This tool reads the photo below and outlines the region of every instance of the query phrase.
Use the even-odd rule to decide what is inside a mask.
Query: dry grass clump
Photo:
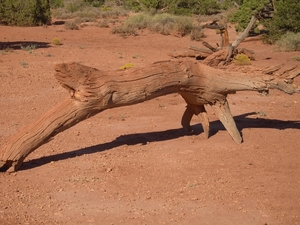
[[[101,11],[100,17],[103,18],[107,18],[116,19],[120,17],[120,16],[123,17],[128,17],[128,12],[124,10],[114,9],[107,11]]]
[[[67,21],[65,24],[65,28],[69,30],[79,30],[79,27],[75,21]]]
[[[300,33],[287,32],[287,33],[280,38],[276,43],[276,49],[280,51],[290,52],[295,51],[300,51]]]
[[[167,35],[171,35],[171,34],[180,36],[184,36],[190,33],[193,27],[193,21],[191,17],[183,16],[177,16],[169,14],[156,14],[151,20],[148,24],[148,29],[151,31],[162,34]]]
[[[94,7],[89,5],[83,4],[82,1],[73,1],[71,2],[65,3],[65,6],[60,8],[53,9],[52,12],[53,17],[57,19],[70,19],[79,17],[82,18],[91,18],[95,19],[102,18],[117,18],[120,16],[128,16],[128,12],[123,9],[107,6],[98,7]]]
[[[201,41],[203,37],[204,38],[205,37],[204,30],[200,27],[195,27],[197,26],[193,27],[192,31],[191,32],[191,40],[197,41]]]
[[[131,32],[126,32],[132,34],[133,30],[147,29],[153,32],[158,33],[165,35],[185,36],[191,34],[192,30],[195,29],[195,25],[193,23],[193,18],[186,16],[178,16],[165,13],[153,15],[148,14],[142,13],[129,17],[124,23],[124,24],[114,28],[113,33],[115,34],[120,32],[120,34],[124,35],[126,30],[128,30]],[[195,30],[193,40],[199,40],[203,35],[203,31],[200,35],[199,27]]]
[[[117,26],[113,27],[113,28],[111,32],[113,34],[118,34],[122,36],[136,36],[137,34],[136,30],[134,30],[136,29],[130,26],[126,26],[122,25],[124,26]]]
[[[107,19],[104,19],[100,21],[96,24],[97,27],[104,28],[109,28],[109,23]]]
[[[151,16],[147,14],[143,13],[139,14],[136,15],[132,16],[131,16],[124,22],[124,26],[129,27],[131,27],[138,30],[147,28],[151,20]]]
[[[300,56],[296,56],[292,57],[292,60],[296,61],[300,61]]]

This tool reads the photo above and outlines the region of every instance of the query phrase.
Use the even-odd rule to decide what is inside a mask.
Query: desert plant
[[[113,27],[112,31],[110,32],[113,34],[120,34],[122,36],[135,36],[137,35],[136,31],[133,27],[121,25],[122,26],[117,26]]]
[[[78,1],[73,1],[67,4],[66,5],[67,12],[73,13],[79,11],[81,7],[82,8],[84,5],[85,4],[81,1],[76,0]]]
[[[51,20],[51,16],[49,0],[0,0],[0,23],[8,25],[27,26],[33,26],[46,24],[50,24]]]
[[[234,58],[233,63],[234,63],[238,65],[247,65],[251,64],[250,59],[247,55],[243,54],[237,54]]]
[[[71,30],[79,30],[79,28],[76,22],[74,21],[67,21],[65,24],[65,28]]]
[[[132,27],[136,29],[142,29],[147,28],[149,23],[151,20],[151,16],[147,14],[143,13],[141,13],[130,17],[125,21],[124,25],[128,27]]]
[[[191,31],[191,40],[197,41],[201,41],[203,37],[205,37],[203,29],[200,27],[195,26]]]
[[[103,19],[105,20],[100,20],[102,21],[98,22],[96,26],[103,28],[109,28],[109,21],[108,23],[107,19]]]
[[[52,43],[54,45],[61,45],[61,42],[59,38],[53,38]]]
[[[276,46],[279,51],[291,52],[292,51],[300,51],[300,33],[287,32],[287,33],[282,36],[281,37],[276,43]]]
[[[233,15],[230,19],[230,20],[232,23],[236,23],[236,30],[239,31],[243,31],[247,26],[250,20],[253,15],[257,15],[266,5],[270,3],[269,0],[246,0],[248,1],[243,1],[243,3],[240,7]]]
[[[155,0],[138,0],[140,1],[132,0],[124,0],[122,5],[126,8],[136,12],[142,11],[146,11],[148,12],[153,10],[155,11],[163,9],[166,9],[166,12],[173,14],[181,15],[202,14],[213,14],[218,12],[221,8],[221,4],[214,0],[163,0],[159,1]]]
[[[19,62],[22,67],[27,68],[29,64],[26,62],[23,61]]]
[[[22,44],[21,49],[25,51],[31,52],[36,49],[37,49],[37,45],[35,44],[30,44],[26,46],[23,46]]]
[[[143,29],[148,28],[150,31],[166,35],[175,34],[175,35],[184,36],[190,33],[193,28],[193,21],[191,17],[181,16],[172,15],[167,13],[161,14],[157,14],[153,16],[143,13],[141,13],[134,16],[129,17],[122,26],[116,29],[114,33],[124,33],[123,31],[129,29],[131,33],[131,31],[137,29]]]
[[[64,6],[64,1],[62,0],[49,0],[49,1],[51,8],[59,8]]]
[[[300,61],[300,56],[296,56],[292,57],[292,60],[296,61]]]
[[[134,67],[134,64],[130,63],[127,63],[119,68],[122,70],[124,70]]]
[[[189,17],[183,16],[179,16],[181,17],[176,17],[175,23],[173,31],[176,35],[182,36],[182,37],[188,34],[190,34],[193,28],[193,22],[191,18]]]
[[[293,0],[289,0],[281,1],[283,0],[279,0],[275,2],[276,11],[274,12],[274,16],[272,20],[270,20],[266,21],[264,25],[268,31],[268,33],[265,40],[269,43],[274,43],[279,40],[281,36],[288,32],[292,32],[296,33],[300,32],[300,16],[299,12],[300,10],[300,6],[299,1]]]
[[[104,4],[105,0],[85,0],[83,1],[89,4],[94,7],[100,7]]]

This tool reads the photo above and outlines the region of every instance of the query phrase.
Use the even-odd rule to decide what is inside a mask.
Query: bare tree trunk
[[[243,32],[232,44],[228,46],[228,49],[226,58],[226,62],[229,62],[230,58],[231,58],[233,53],[241,42],[249,35],[249,32],[251,29],[256,20],[257,20],[255,16],[252,16],[252,17],[249,23],[246,28]]]
[[[107,109],[135,104],[164,95],[172,93],[180,93],[187,103],[187,107],[183,115],[181,123],[185,130],[190,131],[190,122],[193,115],[199,115],[205,132],[205,136],[209,137],[209,120],[204,107],[205,103],[211,105],[233,139],[238,143],[242,143],[242,138],[235,124],[226,99],[227,95],[239,91],[253,90],[258,91],[266,91],[270,89],[278,89],[289,94],[300,93],[299,87],[292,84],[294,78],[300,74],[300,70],[293,68],[274,75],[280,68],[269,69],[264,73],[255,69],[252,75],[239,72],[222,71],[197,62],[193,60],[183,60],[181,61],[168,61],[155,63],[140,69],[132,69],[128,71],[102,71],[75,63],[57,65],[55,76],[62,86],[70,92],[70,97],[46,113],[39,119],[28,125],[13,136],[1,149],[0,168],[4,168],[11,172],[17,170],[28,155],[40,146],[47,142],[55,135],[73,126],[83,120]]]

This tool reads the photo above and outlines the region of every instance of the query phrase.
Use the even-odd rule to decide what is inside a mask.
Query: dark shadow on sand
[[[51,47],[50,43],[45,42],[27,41],[18,41],[14,42],[0,42],[0,50],[19,50],[23,48],[21,47],[34,46],[37,48],[35,49],[43,48],[47,48]]]
[[[38,167],[48,163],[67,159],[89,154],[106,151],[123,145],[135,145],[140,144],[144,145],[148,142],[161,142],[167,140],[176,139],[183,136],[187,135],[185,131],[181,128],[168,130],[143,133],[122,135],[118,137],[114,140],[110,142],[100,144],[81,149],[74,150],[69,152],[65,152],[53,155],[41,157],[41,158],[31,160],[23,163],[20,170],[26,170]],[[300,129],[300,121],[286,121],[270,119],[260,118],[246,118],[248,116],[257,114],[253,112],[236,116],[234,118],[236,122],[238,128],[241,133],[243,129],[248,128],[267,128],[284,130],[285,129]],[[225,130],[224,126],[223,126],[219,120],[210,122],[210,136],[214,135],[220,130]],[[203,132],[201,124],[197,124],[191,127],[194,131],[191,135],[198,135]]]

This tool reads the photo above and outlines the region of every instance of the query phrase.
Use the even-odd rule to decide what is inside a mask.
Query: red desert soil
[[[270,91],[270,96],[263,96],[255,92],[242,92],[229,96],[229,102],[238,127],[242,132],[244,140],[243,144],[236,144],[230,137],[211,109],[207,107],[211,123],[211,136],[208,140],[204,138],[202,127],[196,117],[192,121],[195,135],[186,135],[179,124],[186,104],[179,95],[173,94],[136,105],[108,110],[84,121],[57,136],[50,142],[44,145],[28,156],[19,171],[15,173],[0,173],[0,225],[15,224],[69,224],[176,224],[207,225],[214,224],[263,225],[300,224],[300,102],[299,95],[290,95],[277,91]],[[0,26],[0,41],[1,46],[0,65],[0,127],[0,145],[4,144],[10,136],[64,99],[69,94],[58,83],[54,77],[54,66],[58,63],[74,61],[103,70],[117,69],[127,63],[133,63],[135,67],[141,67],[156,61],[171,59],[168,54],[173,51],[186,51],[190,45],[201,46],[200,42],[191,41],[189,37],[166,36],[144,32],[138,36],[125,38],[110,34],[110,28],[102,28],[87,26],[76,31],[65,30],[63,24],[57,26],[26,28]],[[256,52],[256,60],[251,65],[260,68],[285,63],[291,65],[300,63],[291,59],[295,56],[300,56],[299,52],[287,53],[274,51],[272,46],[264,45],[260,40],[249,38],[240,45]],[[218,42],[218,37],[213,30],[204,30],[207,36],[205,40],[213,44]],[[20,45],[25,46],[35,42],[40,47],[31,52],[20,49]],[[64,43],[60,46],[53,46],[51,40],[56,37]],[[230,36],[233,41],[236,36],[231,27]],[[300,79],[294,81],[299,85]]]

